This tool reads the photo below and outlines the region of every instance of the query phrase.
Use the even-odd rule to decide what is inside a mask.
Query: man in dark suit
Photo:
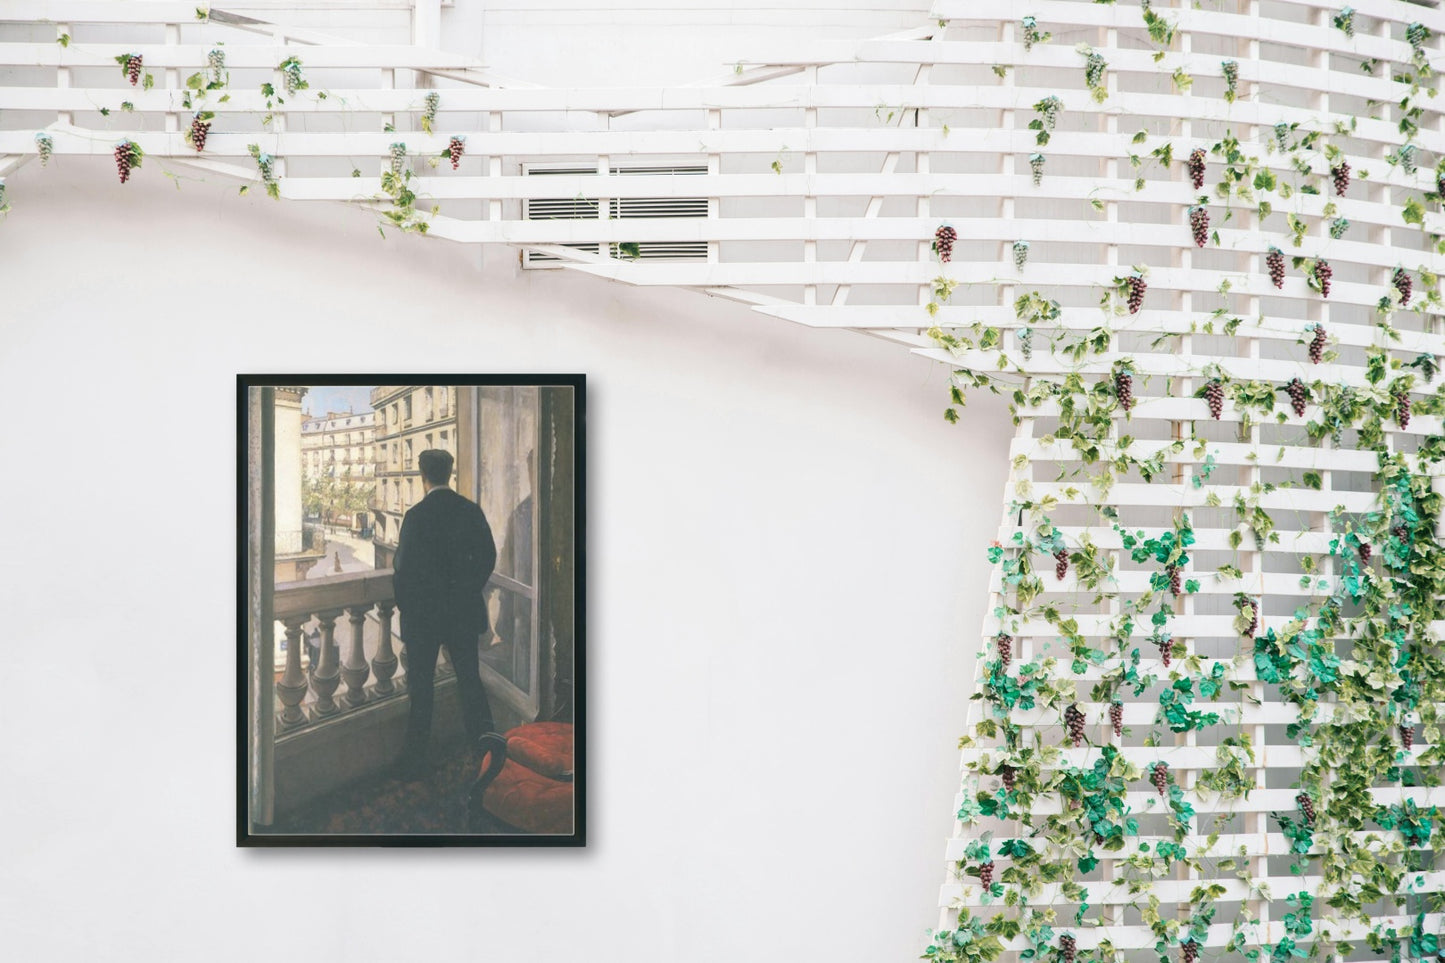
[[[489,628],[484,588],[495,567],[498,555],[490,526],[480,506],[449,488],[454,459],[446,450],[427,449],[417,457],[426,495],[405,514],[393,563],[395,600],[401,616],[401,637],[406,646],[409,707],[406,741],[398,769],[402,775],[415,776],[425,772],[433,709],[435,667],[440,647],[444,645],[456,674],[465,731],[472,742],[493,727],[491,710],[479,676],[478,640]]]

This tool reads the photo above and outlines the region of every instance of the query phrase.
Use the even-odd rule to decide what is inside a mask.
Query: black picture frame
[[[236,845],[240,847],[583,847],[587,845],[586,640],[586,378],[585,374],[366,374],[237,374],[237,802]],[[567,712],[572,728],[572,771],[546,773],[545,799],[563,799],[550,781],[569,787],[572,803],[571,832],[529,830],[485,813],[463,831],[381,831],[321,830],[292,814],[279,820],[275,806],[281,748],[331,739],[339,745],[356,743],[357,736],[338,735],[346,727],[395,735],[396,717],[410,696],[399,691],[369,695],[364,701],[348,706],[336,690],[337,711],[326,716],[294,705],[307,719],[283,730],[274,637],[277,564],[275,514],[276,390],[299,387],[364,386],[452,386],[456,398],[482,399],[480,389],[535,388],[537,443],[527,455],[527,471],[534,471],[525,501],[538,494],[526,535],[536,567],[531,573],[531,664],[536,665],[550,649],[544,669],[528,676],[534,690],[550,684],[552,692],[537,711]],[[391,615],[370,600],[391,577],[356,573],[357,584],[340,585],[348,576],[330,579],[336,592],[356,593],[363,582],[367,588],[326,633],[327,650],[335,657],[347,615],[357,636],[353,646],[364,666],[365,619],[375,616],[376,630],[391,639]],[[474,495],[480,492],[482,440],[463,442],[464,419],[459,401],[453,403],[456,482],[464,480],[462,453],[472,458]],[[384,768],[354,786],[354,793],[389,784]],[[480,438],[481,403],[478,399],[466,430]],[[565,621],[559,614],[571,610],[571,656],[564,652]],[[500,588],[521,599],[526,588],[505,577]],[[300,645],[287,646],[288,669],[302,658]],[[438,790],[449,814],[458,801],[447,795],[455,787]],[[519,760],[508,759],[500,777],[507,778]],[[479,757],[478,749],[462,745],[462,756]],[[470,772],[467,760],[457,767],[466,783]],[[541,543],[557,550],[541,561]],[[563,471],[567,447],[571,454],[571,473]],[[560,541],[571,542],[570,567]],[[365,711],[373,714],[373,721],[357,723]],[[511,681],[493,670],[503,687]],[[495,589],[500,572],[487,584]],[[494,747],[486,761],[499,758]],[[287,591],[304,583],[288,582]]]

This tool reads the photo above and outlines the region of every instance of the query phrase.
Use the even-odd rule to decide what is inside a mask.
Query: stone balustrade
[[[277,584],[274,597],[274,618],[285,628],[285,667],[276,683],[279,732],[289,731],[396,694],[404,689],[404,681],[395,679],[400,662],[395,645],[403,641],[393,633],[394,596],[391,569]],[[308,670],[303,669],[304,630],[314,619],[319,635],[318,657]],[[366,656],[366,632],[368,615],[376,613],[376,643],[369,663]],[[339,650],[336,628],[343,615],[349,626],[343,655]]]

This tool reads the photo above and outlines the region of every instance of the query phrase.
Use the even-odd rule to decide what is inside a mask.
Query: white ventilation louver
[[[631,197],[608,199],[608,220],[622,220],[640,218],[704,218],[708,216],[708,199],[704,197]],[[524,217],[528,220],[568,220],[599,219],[599,199],[576,196],[569,198],[535,198],[524,201]],[[629,243],[624,240],[609,244],[611,257],[634,257],[640,260],[707,260],[707,245],[706,241],[661,241],[637,242],[635,251],[622,252],[620,245]],[[705,165],[689,166],[637,166],[613,168],[610,173],[620,175],[702,175],[708,173]],[[597,174],[596,167],[527,169],[527,176],[571,175],[582,176]],[[558,263],[558,257],[535,251],[527,251],[526,266],[539,266]],[[601,253],[598,243],[571,243],[562,246],[594,254]]]

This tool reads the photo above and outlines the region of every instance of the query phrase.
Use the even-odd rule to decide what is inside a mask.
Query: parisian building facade
[[[373,541],[376,568],[391,568],[403,516],[424,494],[417,458],[421,451],[434,448],[447,450],[455,456],[457,451],[456,390],[454,386],[408,386],[375,386],[370,399],[375,414],[376,463],[376,485],[372,502],[374,525]]]
[[[376,417],[374,412],[349,412],[328,412],[323,416],[307,418],[302,425],[301,444],[303,468],[307,479],[316,479],[326,477],[357,482],[370,482],[376,473],[375,429]]]

